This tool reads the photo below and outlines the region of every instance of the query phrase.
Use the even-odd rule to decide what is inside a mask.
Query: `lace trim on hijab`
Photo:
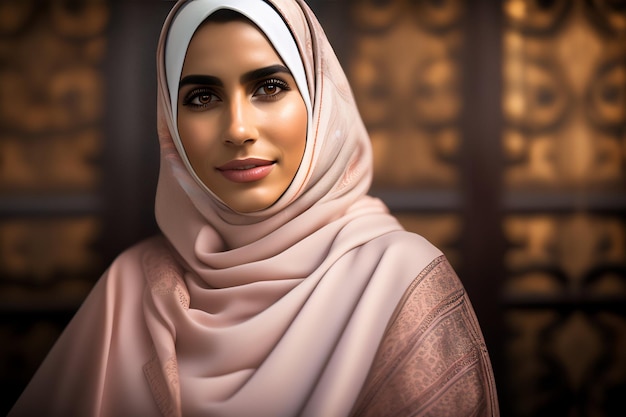
[[[177,359],[175,355],[165,362],[162,370],[156,350],[153,347],[153,353],[151,358],[143,367],[144,374],[154,398],[157,406],[164,417],[179,417],[180,413],[171,399],[171,395],[167,387],[172,387],[175,392],[179,392],[179,380]]]
[[[175,294],[178,301],[185,310],[189,310],[190,300],[188,292],[182,278],[184,272],[167,248],[162,247],[148,252],[144,255],[143,262],[146,280],[153,294],[160,296],[166,296],[171,294]]]

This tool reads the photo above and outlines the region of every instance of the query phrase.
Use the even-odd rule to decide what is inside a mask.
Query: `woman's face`
[[[179,135],[192,167],[206,186],[231,208],[240,212],[254,212],[271,206],[285,191],[293,179],[302,159],[306,142],[307,110],[293,77],[264,35],[253,25],[244,21],[233,21],[225,23],[210,22],[201,26],[194,35],[187,50],[181,76],[178,96],[177,119]]]

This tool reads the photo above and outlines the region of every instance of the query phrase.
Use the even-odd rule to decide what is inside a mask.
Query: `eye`
[[[265,99],[271,99],[276,98],[282,93],[286,91],[290,90],[289,84],[282,80],[273,78],[265,80],[258,85],[253,95],[254,96],[261,97]]]
[[[220,100],[220,98],[211,91],[205,88],[201,88],[190,91],[185,97],[183,101],[183,105],[188,106],[199,108],[203,108],[208,106]]]

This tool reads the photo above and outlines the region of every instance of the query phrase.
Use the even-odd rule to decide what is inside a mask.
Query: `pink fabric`
[[[38,372],[11,415],[88,416],[140,415],[191,416],[348,416],[360,392],[388,323],[409,285],[441,252],[421,237],[404,231],[380,201],[367,196],[372,170],[370,143],[344,74],[316,18],[302,0],[276,0],[272,2],[291,29],[304,61],[313,107],[304,160],[290,188],[272,207],[246,216],[232,211],[200,186],[187,171],[172,141],[171,109],[164,75],[163,46],[170,22],[181,2],[177,3],[164,26],[158,52],[158,130],[161,147],[161,167],[156,202],[156,218],[164,236],[146,241],[122,254],[101,279]]]
[[[490,361],[480,328],[469,299],[453,269],[442,255],[426,267],[408,288],[397,312],[391,319],[353,412],[354,417],[396,417],[419,416],[455,417],[499,417],[499,410],[495,383]]]

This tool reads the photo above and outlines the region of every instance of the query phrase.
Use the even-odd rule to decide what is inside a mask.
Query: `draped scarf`
[[[296,43],[307,80],[306,90],[299,89],[311,104],[304,158],[292,183],[277,202],[265,210],[243,214],[230,209],[200,183],[181,153],[173,111],[176,97],[168,89],[168,77],[178,78],[180,74],[168,74],[165,57],[169,30],[183,7],[192,2],[178,2],[165,23],[158,49],[158,129],[161,148],[161,168],[156,201],[157,222],[184,266],[178,284],[181,290],[163,294],[157,291],[147,291],[144,310],[161,371],[169,376],[169,410],[186,415],[317,415],[321,405],[347,414],[355,399],[389,319],[408,284],[439,252],[417,236],[407,235],[381,202],[366,195],[372,176],[371,145],[343,71],[316,17],[303,1],[277,0],[271,3]],[[197,0],[223,8],[232,2]],[[244,13],[255,2],[239,2],[238,10]],[[264,33],[265,21],[254,21]]]

